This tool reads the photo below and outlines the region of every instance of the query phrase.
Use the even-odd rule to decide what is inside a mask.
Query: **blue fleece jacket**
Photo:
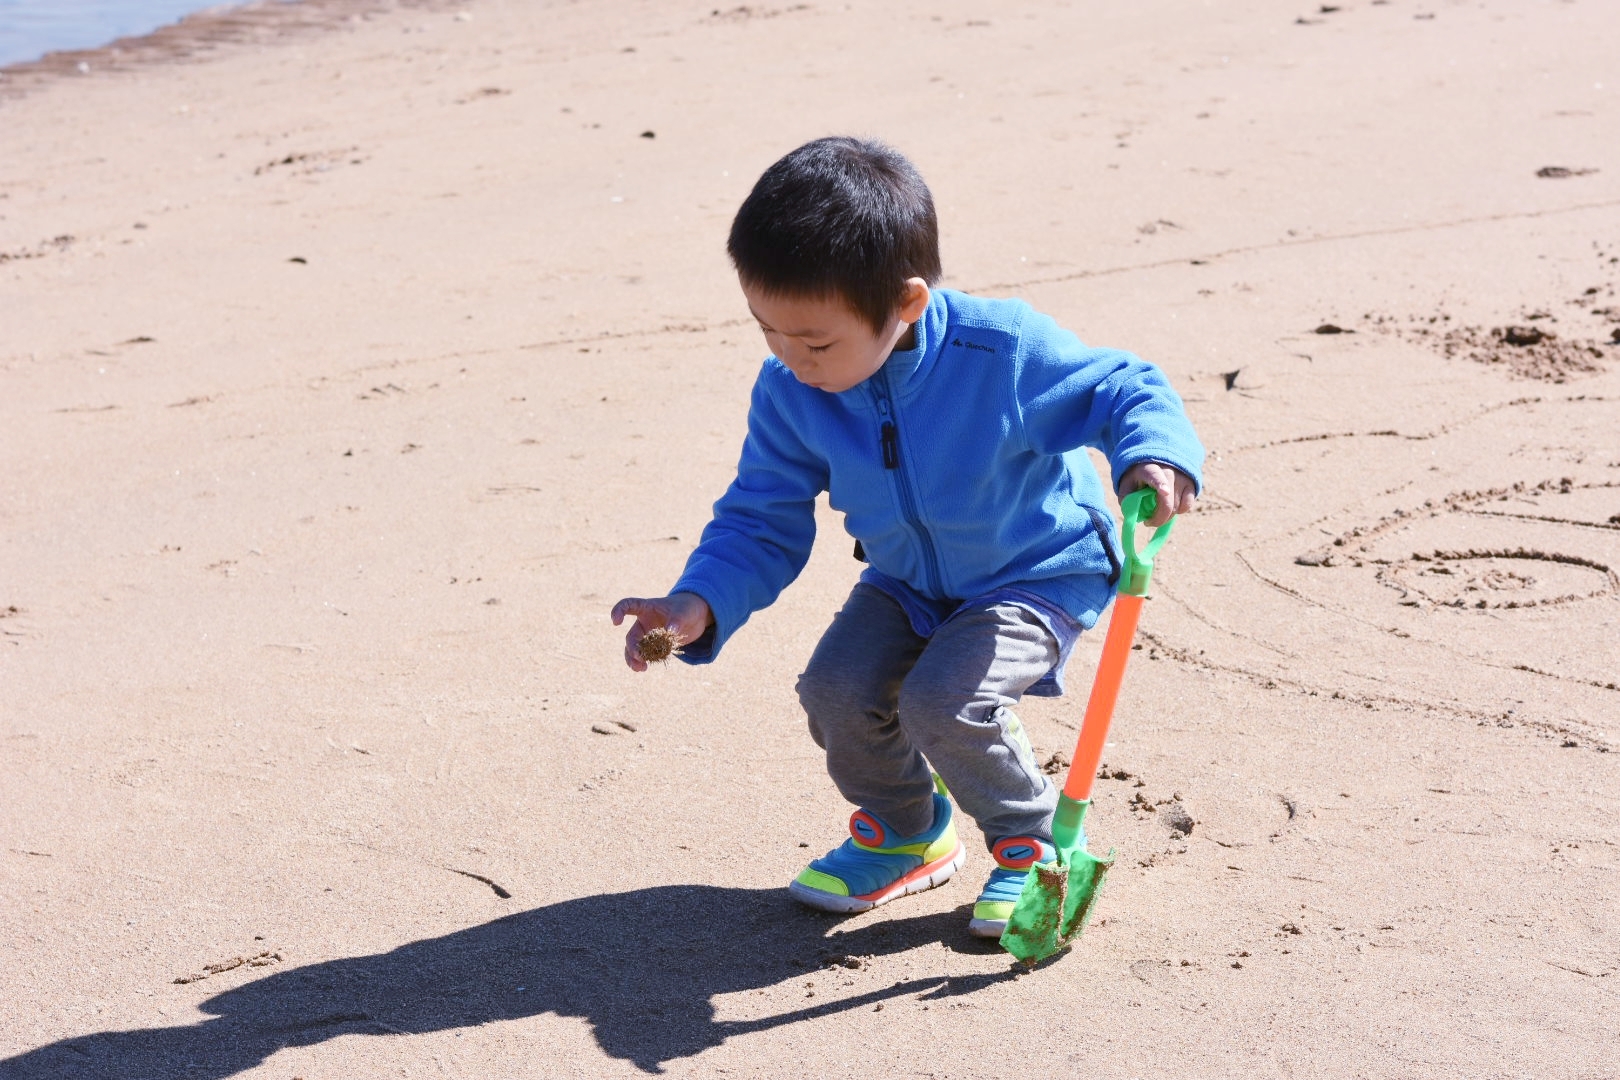
[[[834,394],[802,385],[776,357],[767,358],[755,383],[737,477],[714,507],[714,514],[674,588],[704,597],[716,625],[680,654],[690,663],[708,662],[752,613],[771,604],[804,567],[814,539],[814,500],[825,490],[870,563],[862,578],[900,599],[918,632],[926,634],[966,599],[1011,598],[1041,612],[1059,611],[1083,628],[1092,627],[1113,595],[1120,564],[1115,526],[1102,482],[1084,449],[1092,446],[1106,455],[1115,478],[1140,461],[1169,463],[1201,485],[1204,452],[1175,393],[1159,369],[1126,352],[1091,347],[1021,301],[980,298],[949,290],[934,290],[910,350],[894,352],[876,374],[849,390]]]

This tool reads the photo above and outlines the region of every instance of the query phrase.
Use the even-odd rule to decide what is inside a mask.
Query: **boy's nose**
[[[804,370],[808,355],[807,351],[801,346],[796,346],[790,343],[784,342],[778,354],[778,358],[792,371],[796,373]]]

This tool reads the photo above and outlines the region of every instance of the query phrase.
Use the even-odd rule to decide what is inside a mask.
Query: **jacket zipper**
[[[882,371],[873,382],[880,416],[880,445],[884,468],[895,472],[905,521],[917,536],[922,547],[929,588],[936,596],[944,594],[937,554],[931,536],[921,523],[907,472],[901,467],[897,425],[890,395],[887,371]]]

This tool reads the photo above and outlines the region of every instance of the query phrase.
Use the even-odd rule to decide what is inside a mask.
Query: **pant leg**
[[[904,835],[913,835],[930,827],[933,815],[931,769],[898,722],[896,714],[902,680],[923,651],[925,640],[914,633],[901,607],[879,589],[858,583],[819,643],[796,686],[814,741],[826,751],[828,773],[846,800],[873,813]]]
[[[957,804],[977,821],[989,843],[1006,836],[1029,835],[1049,839],[1058,790],[1040,770],[1018,718],[1011,708],[1057,659],[1057,642],[1033,614],[1011,603],[960,610],[939,627],[902,683],[898,707],[900,727],[946,782]]]

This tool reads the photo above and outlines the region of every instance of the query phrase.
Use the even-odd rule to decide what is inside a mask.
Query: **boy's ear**
[[[898,312],[899,321],[906,324],[915,323],[923,314],[927,308],[931,294],[927,282],[918,276],[907,279],[901,303]]]

